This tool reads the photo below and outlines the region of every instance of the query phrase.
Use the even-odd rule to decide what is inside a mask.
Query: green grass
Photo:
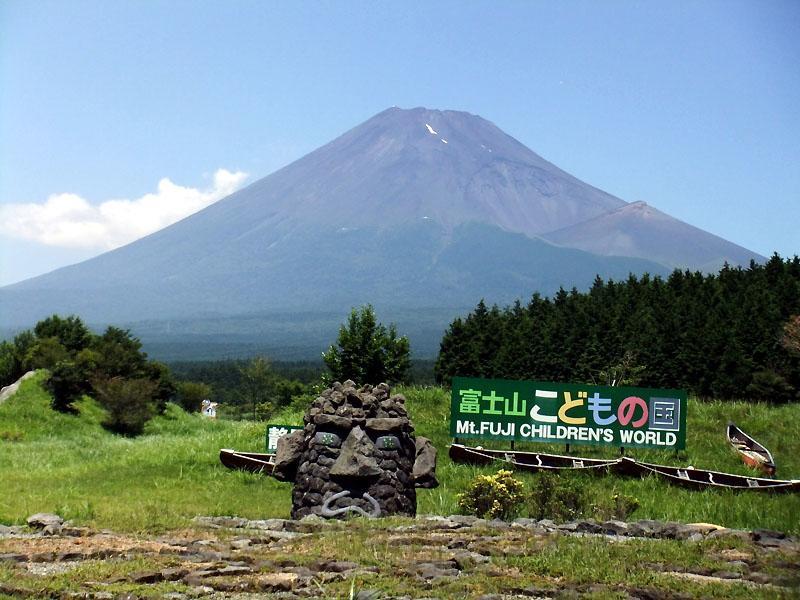
[[[79,402],[77,416],[53,412],[39,375],[23,384],[19,393],[0,406],[0,523],[19,524],[34,512],[55,512],[80,524],[123,531],[159,531],[186,526],[193,515],[237,515],[250,518],[289,517],[291,486],[268,477],[229,471],[218,462],[218,450],[225,447],[256,451],[263,449],[264,424],[205,419],[196,415],[189,415],[174,406],[148,424],[144,435],[131,439],[108,433],[99,425],[104,411],[88,397]],[[710,522],[737,528],[768,528],[800,533],[800,496],[714,491],[695,492],[673,487],[660,480],[585,476],[564,474],[559,477],[577,477],[591,496],[604,499],[620,492],[638,498],[640,505],[629,519],[651,518],[691,522]],[[670,452],[632,450],[630,454],[643,460],[750,474],[726,445],[724,427],[732,419],[773,451],[781,478],[800,478],[800,404],[775,407],[758,404],[689,401],[687,451],[678,456]],[[437,387],[411,387],[399,390],[407,396],[408,408],[418,434],[431,438],[439,451],[439,489],[418,491],[419,513],[452,514],[458,512],[457,497],[477,474],[494,472],[498,469],[454,464],[447,458],[449,393]],[[618,450],[573,446],[572,453],[588,456],[614,456]],[[303,411],[292,408],[274,416],[272,422],[300,423]],[[529,445],[539,450],[563,453],[564,445]],[[518,473],[529,489],[535,484],[536,474]]]

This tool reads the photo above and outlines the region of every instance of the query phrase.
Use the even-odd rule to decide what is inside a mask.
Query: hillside
[[[197,514],[232,514],[253,519],[289,516],[290,486],[267,477],[229,471],[218,464],[218,450],[227,447],[260,452],[264,444],[264,424],[203,419],[172,406],[148,425],[143,436],[131,439],[109,434],[98,425],[103,411],[89,398],[79,404],[79,415],[62,415],[49,409],[50,397],[41,389],[41,375],[23,383],[20,392],[0,407],[0,476],[5,488],[0,500],[0,524],[22,523],[33,512],[55,512],[82,525],[126,531],[158,531],[183,527]],[[639,506],[629,518],[718,523],[729,527],[764,528],[800,532],[800,497],[711,491],[695,492],[671,487],[655,479],[589,478],[563,474],[576,480],[598,502],[606,503],[617,493],[638,498]],[[800,477],[800,442],[793,428],[800,415],[800,404],[777,407],[740,403],[701,403],[690,400],[686,455],[652,451],[636,451],[637,458],[671,464],[686,464],[738,473],[748,472],[724,442],[724,426],[732,418],[773,451],[781,477]],[[433,490],[419,490],[418,512],[444,515],[458,513],[457,498],[477,473],[493,473],[496,469],[453,464],[447,456],[449,396],[443,389],[417,387],[398,390],[406,395],[409,412],[419,434],[431,438],[440,453],[437,474],[442,486]],[[271,422],[300,423],[300,408],[275,415]],[[581,448],[581,454],[595,456],[615,453],[615,449],[595,450]],[[563,452],[563,446],[536,445],[539,450]],[[524,473],[518,475],[530,487],[538,476]]]

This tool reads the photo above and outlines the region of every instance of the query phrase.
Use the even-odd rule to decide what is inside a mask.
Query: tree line
[[[482,300],[465,318],[455,318],[444,335],[435,368],[436,380],[447,384],[453,376],[583,382],[599,384],[625,384],[686,389],[700,397],[786,402],[800,399],[800,258],[783,259],[776,254],[763,265],[752,262],[748,268],[725,266],[716,275],[677,270],[667,277],[631,276],[625,281],[604,281],[598,277],[588,292],[560,290],[552,299],[535,294],[525,306],[519,302],[503,308],[487,306]]]
[[[11,382],[29,370],[47,369],[49,373],[46,386],[53,398],[53,408],[63,412],[75,412],[75,403],[84,395],[91,395],[106,409],[107,415],[102,424],[109,429],[124,434],[135,435],[142,432],[145,423],[155,414],[164,410],[167,402],[175,396],[177,388],[166,365],[148,359],[139,340],[126,330],[109,325],[102,334],[93,334],[78,316],[63,317],[54,315],[36,323],[34,328],[18,334],[13,340],[0,343],[0,381]]]
[[[103,424],[110,430],[129,435],[141,434],[148,420],[165,410],[167,402],[175,402],[189,412],[198,412],[204,399],[219,401],[222,417],[267,420],[275,411],[293,403],[305,406],[312,401],[317,388],[334,380],[344,381],[397,383],[408,381],[410,372],[409,343],[406,337],[398,336],[394,324],[387,328],[378,322],[370,305],[351,312],[346,324],[341,327],[336,344],[331,345],[322,357],[328,372],[322,374],[322,364],[296,362],[276,365],[260,355],[248,360],[208,361],[174,364],[170,367],[148,358],[139,339],[127,331],[110,325],[102,334],[95,334],[76,316],[63,317],[55,315],[38,322],[32,330],[23,331],[12,340],[0,342],[0,385],[6,386],[30,370],[45,369],[48,373],[45,385],[52,396],[53,409],[66,412],[76,411],[75,403],[85,395],[95,398],[108,412]]]

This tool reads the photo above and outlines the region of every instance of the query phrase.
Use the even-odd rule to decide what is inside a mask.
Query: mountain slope
[[[552,245],[536,236],[566,230],[627,208],[627,203],[570,176],[482,118],[464,112],[392,108],[381,113],[293,163],[173,225],[130,244],[87,261],[0,289],[0,326],[27,326],[51,312],[76,313],[93,322],[124,322],[195,317],[212,317],[270,311],[340,311],[367,302],[386,307],[418,308],[471,307],[482,297],[491,302],[509,302],[537,291],[548,294],[560,287],[588,287],[596,274],[620,279],[630,272],[664,273],[673,260],[659,249],[632,258],[603,256]]]
[[[726,262],[733,265],[746,265],[752,260],[759,262],[766,260],[762,256],[672,217],[642,202],[634,202],[608,213],[556,231],[544,234],[544,238],[556,244],[608,256],[630,256],[651,259],[672,268],[691,268],[706,271],[716,271]]]

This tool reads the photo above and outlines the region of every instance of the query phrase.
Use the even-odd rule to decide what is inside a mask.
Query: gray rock
[[[246,527],[250,529],[276,531],[283,531],[287,528],[287,520],[281,519],[268,519],[264,520],[252,520],[248,521]],[[293,523],[290,520],[288,523]]]
[[[16,535],[23,533],[23,528],[19,526],[8,526],[0,525],[0,537]]]
[[[368,430],[377,433],[381,433],[398,432],[407,429],[409,422],[407,418],[370,418],[366,420],[366,426]]]
[[[292,481],[295,477],[300,456],[301,456],[305,434],[304,430],[294,430],[290,434],[285,435],[278,439],[275,460],[275,466],[273,470],[273,476],[282,481]]]
[[[516,527],[523,528],[527,529],[537,527],[539,523],[535,519],[525,518],[516,518],[512,523],[512,527]]]
[[[43,529],[49,526],[57,526],[60,528],[64,522],[63,518],[58,515],[50,513],[37,513],[27,518],[27,524],[34,529]]]
[[[416,449],[415,460],[412,473],[414,481],[416,487],[428,489],[437,487],[439,483],[435,475],[437,458],[437,451],[430,440],[424,437],[418,436],[415,441]]]
[[[134,583],[145,584],[149,584],[158,583],[164,581],[164,575],[159,571],[145,572],[135,573],[130,575],[129,579]]]
[[[728,571],[714,571],[711,576],[716,577],[720,579],[742,579],[742,574],[738,572]]]
[[[557,528],[558,526],[553,520],[549,519],[542,519],[538,521],[539,526],[547,530],[552,530]]]
[[[62,526],[56,523],[52,523],[47,525],[41,530],[41,534],[45,536],[56,536],[61,534],[62,530]]]
[[[247,526],[248,520],[240,517],[224,516],[213,517],[209,516],[199,516],[192,519],[193,522],[199,525],[211,528],[243,528]]]
[[[602,523],[603,532],[607,534],[620,535],[628,535],[629,527],[627,523],[622,521],[616,520],[610,520]]]
[[[480,523],[485,523],[484,519],[479,519],[478,517],[470,515],[450,515],[449,520],[460,525],[468,527],[474,526]]]
[[[314,423],[318,426],[332,427],[344,430],[349,430],[352,426],[352,418],[341,416],[332,413],[330,414],[321,414],[314,417]]]
[[[382,471],[374,456],[374,446],[364,430],[356,428],[351,430],[341,449],[339,456],[330,470],[330,475],[336,477],[371,477],[380,475]]]
[[[708,534],[707,538],[734,538],[749,542],[752,541],[752,534],[746,531],[735,529],[718,529]]]

